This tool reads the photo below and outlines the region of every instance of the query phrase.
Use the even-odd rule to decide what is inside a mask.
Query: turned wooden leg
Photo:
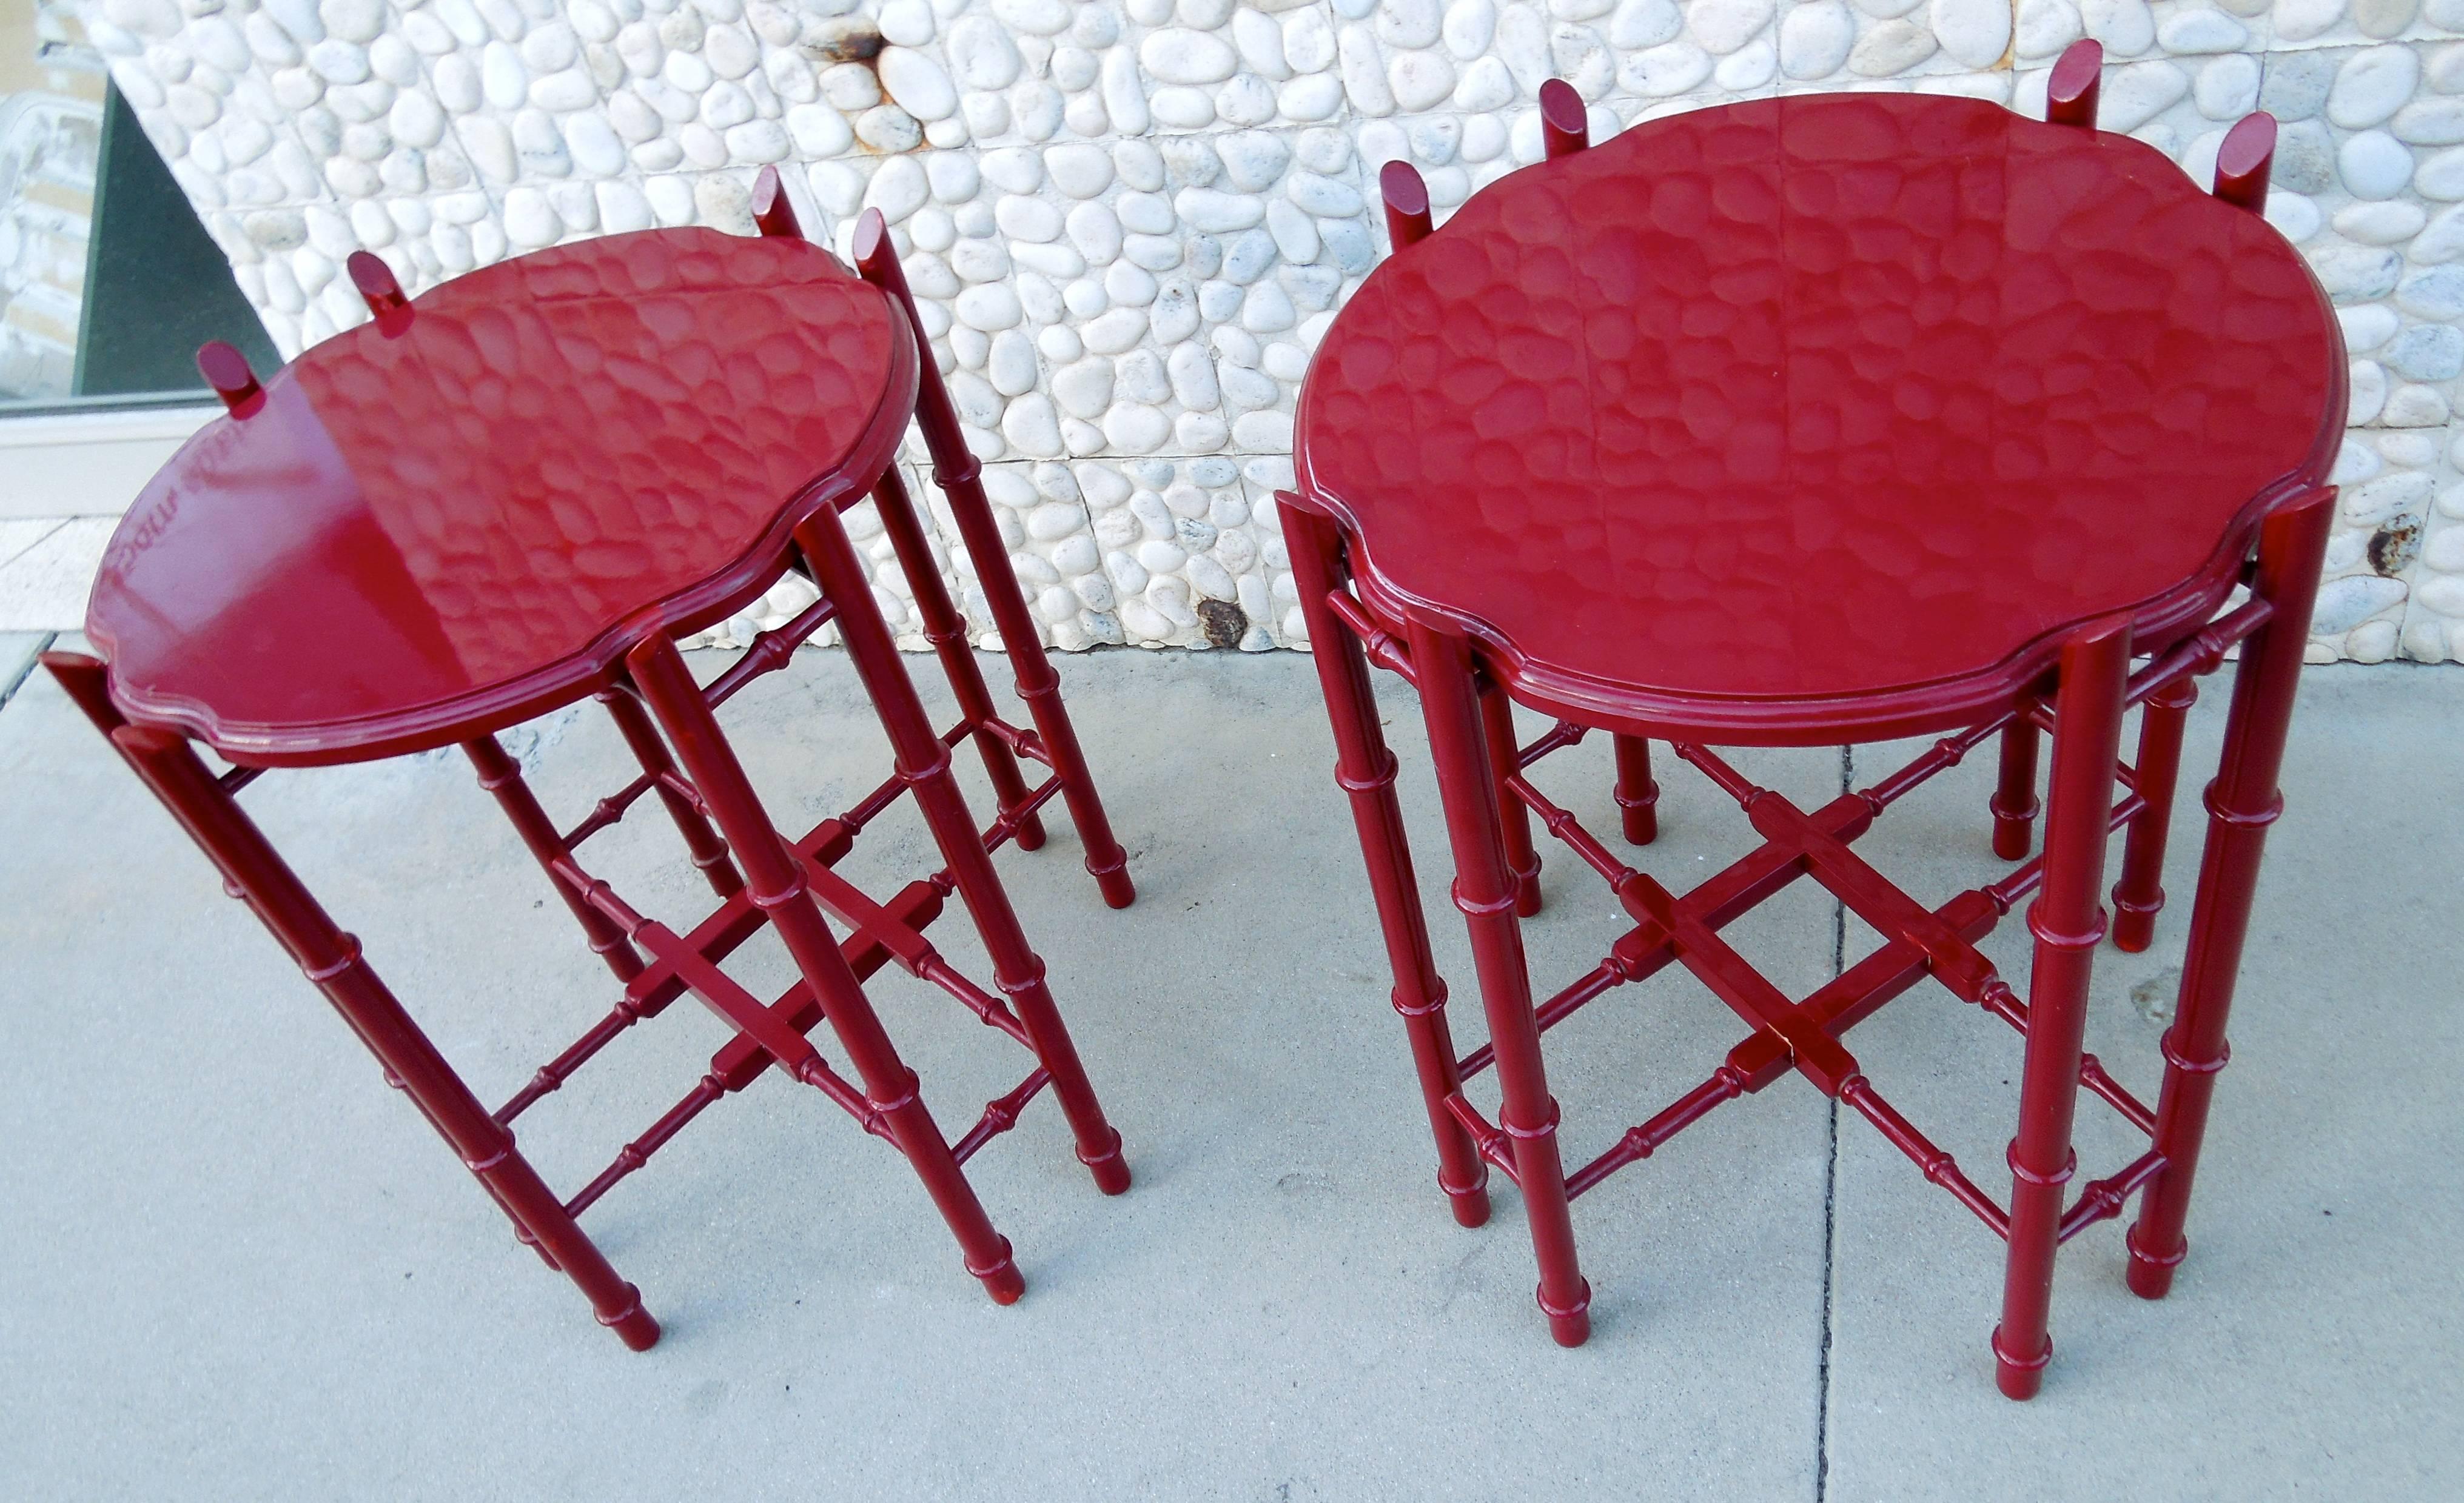
[[[2187,1251],[2184,1225],[2216,1078],[2229,1057],[2226,1031],[2268,829],[2282,811],[2278,777],[2333,509],[2332,492],[2273,515],[2262,527],[2254,596],[2269,601],[2275,613],[2241,647],[2218,774],[2205,794],[2211,822],[2192,909],[2176,1017],[2162,1040],[2166,1068],[2156,1112],[2155,1147],[2167,1164],[2143,1192],[2138,1219],[2128,1234],[2128,1286],[2145,1298],[2162,1298]]]
[[[1435,967],[1407,837],[1395,789],[1397,760],[1383,739],[1363,648],[1329,605],[1330,593],[1340,586],[1343,565],[1333,524],[1287,501],[1279,509],[1336,747],[1336,781],[1349,797],[1393,974],[1392,1005],[1403,1020],[1439,1159],[1438,1180],[1461,1226],[1475,1227],[1488,1219],[1487,1168],[1464,1126],[1445,1103],[1463,1085],[1446,1016],[1447,988]]]
[[[2076,1165],[2071,1141],[2093,955],[2106,924],[2100,902],[2130,654],[2128,619],[2114,617],[2080,629],[2062,647],[2043,884],[2026,918],[2035,940],[2018,1130],[2007,1153],[2013,1178],[2003,1316],[1992,1339],[1999,1387],[2011,1399],[2029,1399],[2038,1390],[2051,1352],[2048,1317],[2065,1188]]]
[[[1580,1345],[1589,1333],[1590,1288],[1579,1273],[1556,1132],[1559,1109],[1548,1087],[1516,909],[1516,884],[1507,858],[1496,797],[1496,771],[1484,723],[1467,639],[1415,625],[1409,638],[1457,866],[1453,895],[1469,929],[1503,1098],[1498,1125],[1509,1136],[1540,1273],[1537,1297],[1559,1345]]]

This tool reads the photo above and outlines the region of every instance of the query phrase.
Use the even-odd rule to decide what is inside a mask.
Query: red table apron
[[[1038,810],[1058,792],[1070,808],[1106,902],[1126,906],[1132,885],[937,374],[919,359],[913,307],[877,214],[858,226],[859,276],[799,235],[773,174],[762,175],[760,238],[690,229],[609,236],[507,261],[407,301],[384,263],[362,251],[350,265],[376,320],[317,346],[261,384],[230,346],[209,346],[199,360],[229,406],[148,485],[111,543],[88,612],[95,656],[51,653],[44,662],[316,983],[552,1268],[567,1273],[628,1346],[649,1347],[659,1328],[575,1219],[703,1109],[779,1065],[905,1154],[994,1299],[1014,1301],[1023,1280],[959,1166],[1049,1084],[1102,1190],[1125,1190],[1130,1173],[988,854],[1002,843],[1041,844]],[[234,800],[264,769],[363,761],[459,745],[621,986],[616,1006],[500,1108],[484,1108]],[[775,829],[714,712],[826,622],[837,626],[889,735],[898,770],[847,811],[792,838]],[[551,1192],[516,1147],[510,1124],[619,1035],[690,991],[736,1031],[691,1091],[569,1201]],[[1035,1069],[953,1143],[935,1122],[860,984],[887,963],[932,982],[1035,1056]],[[643,773],[568,831],[552,822],[495,732],[587,697],[607,708]],[[1033,718],[1032,732],[999,718],[892,456],[913,413],[920,424]],[[575,849],[654,794],[719,903],[683,934],[643,915],[579,863]],[[961,709],[945,731],[928,722],[839,512],[871,494]],[[864,827],[912,793],[947,864],[880,902],[832,870]],[[822,597],[703,687],[674,643],[759,600],[791,566],[806,572]],[[996,974],[990,990],[960,974],[922,935],[954,892],[971,911]],[[754,997],[720,964],[766,925],[793,956],[800,980],[775,1000]],[[971,741],[984,760],[1001,813],[979,831],[951,773],[951,749]],[[844,1078],[805,1037],[826,1020],[853,1070]],[[192,750],[193,737],[234,765],[219,776]],[[1021,759],[1053,770],[1030,788]]]
[[[1549,159],[1485,189],[1432,234],[1425,193],[1407,164],[1383,179],[1396,251],[1337,316],[1304,383],[1285,530],[1441,1162],[1440,1181],[1465,1225],[1485,1219],[1488,1167],[1520,1182],[1542,1273],[1538,1300],[1567,1345],[1589,1332],[1567,1203],[1720,1104],[1794,1071],[1861,1114],[2009,1242],[2006,1303],[1994,1342],[2004,1390],[2025,1398],[2041,1381],[2055,1247],[2141,1194],[2129,1281],[2150,1298],[2169,1286],[2215,1073],[2332,507],[2326,480],[2345,414],[2343,351],[2326,299],[2296,252],[2260,218],[2275,122],[2255,115],[2226,138],[2212,197],[2149,146],[2092,128],[2101,54],[2082,42],[2055,70],[2050,124],[1975,101],[1900,95],[1791,96],[1661,118],[1585,150],[1581,102],[1560,83],[1543,92]],[[2126,825],[2116,943],[2145,948],[2191,685],[2238,645],[2240,663],[2161,1098],[2150,1109],[2080,1052],[2108,831]],[[1560,1164],[1540,1035],[1598,995],[1675,963],[1714,991],[1752,1030],[1705,1081],[1571,1175]],[[1925,975],[2026,1034],[2027,1059],[2006,1209],[1874,1090],[1841,1035]],[[1933,911],[1917,904],[1850,849],[1884,808],[1990,737],[2003,737],[1995,849],[2028,855],[2040,729],[2054,732],[2045,855]],[[1632,867],[1534,784],[1532,764],[1595,728],[1612,731],[1626,840],[1654,839],[1653,736],[1737,799],[1764,844],[1683,896]],[[1492,1042],[1459,1058],[1451,1043],[1365,667],[1373,660],[1417,684],[1426,718]],[[1810,998],[1786,997],[1721,939],[1719,928],[1802,875],[1819,882],[1887,942]],[[1539,906],[1533,817],[1606,880],[1634,926],[1591,973],[1534,1000],[1517,922]],[[1943,738],[1905,771],[1810,813],[1751,783],[1702,744],[1817,746],[1926,734]],[[2147,1153],[2066,1202],[2073,1107],[2082,1083],[2152,1137]],[[2030,896],[2035,961],[2024,1001],[1972,946]],[[1494,1066],[1504,1103],[1493,1125],[1464,1099],[1463,1080]],[[1558,721],[1532,745],[1515,745],[1507,698]],[[2136,767],[2117,762],[2124,709],[2146,705]]]

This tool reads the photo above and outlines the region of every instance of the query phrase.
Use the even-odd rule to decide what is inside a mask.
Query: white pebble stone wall
[[[2106,47],[2101,123],[2156,145],[2204,183],[2226,127],[2257,106],[2284,122],[2268,217],[2306,253],[2337,303],[2354,362],[2340,518],[2314,630],[2313,658],[2464,660],[2464,0],[77,0],[90,34],[286,354],[365,316],[339,264],[361,246],[384,255],[412,292],[511,254],[592,234],[693,222],[746,232],[753,172],[780,163],[809,223],[843,240],[863,207],[889,218],[1031,606],[1053,645],[1306,646],[1271,501],[1287,482],[1293,393],[1334,310],[1385,249],[1374,171],[1397,157],[1419,166],[1440,215],[1540,151],[1536,89],[1564,76],[1591,102],[1595,140],[1654,115],[1789,91],[1876,88],[1965,95],[2040,114],[2050,63],[2082,34]],[[894,624],[916,645],[919,627],[877,518],[851,516]],[[794,580],[713,638],[741,641],[810,600]],[[964,554],[943,550],[973,623],[989,627]]]

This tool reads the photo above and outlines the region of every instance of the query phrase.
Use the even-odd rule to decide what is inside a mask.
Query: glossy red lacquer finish
[[[2185,1224],[2266,830],[2335,496],[2315,479],[2343,400],[2341,345],[2278,241],[2203,221],[2095,132],[2101,48],[2090,39],[2067,50],[2049,82],[2051,135],[2029,139],[1963,103],[1883,101],[1905,152],[1885,161],[1856,131],[1864,101],[1801,101],[1687,121],[1691,144],[1584,178],[1589,194],[1549,210],[1562,158],[1589,157],[1573,91],[1543,89],[1545,162],[1489,190],[1490,211],[1432,230],[1424,184],[1404,162],[1379,174],[1397,262],[1383,303],[1352,305],[1304,395],[1303,471],[1314,493],[1282,496],[1281,522],[1439,1159],[1439,1182],[1463,1226],[1485,1220],[1490,1167],[1519,1186],[1551,1336],[1573,1346],[1591,1330],[1570,1205],[1716,1110],[1793,1072],[1857,1114],[2007,1243],[2002,1318],[1990,1343],[2003,1394],[2035,1395],[2052,1359],[2053,1268],[2059,1246],[2140,1201],[2126,1242],[2132,1291],[2160,1298],[2187,1252]],[[1533,777],[1535,766],[1601,727],[1614,732],[1615,799],[1629,844],[1659,838],[1649,731],[1678,726],[1740,741],[1871,740],[1931,723],[1952,729],[1889,775],[1809,812],[1683,735],[1668,750],[1738,803],[1762,843],[1681,895],[1625,860]],[[2111,938],[2125,950],[2151,943],[2185,721],[2196,681],[2240,652],[2161,1095],[2151,1107],[2081,1049],[2111,834],[2126,829]],[[1598,997],[1680,965],[1752,1029],[1713,1071],[1577,1168],[1565,1165],[1542,1035]],[[1866,1078],[1846,1033],[1927,977],[2025,1036],[2009,1198],[1999,1201]],[[1489,1042],[1456,1056],[1368,667],[1374,661],[1419,688]],[[2019,867],[1928,909],[1850,848],[1895,803],[1999,736],[1991,848]],[[1720,933],[1798,878],[1811,878],[1883,942],[1811,994],[1793,998]],[[1632,925],[1594,968],[1550,994],[1534,991],[1519,924],[1543,904],[1535,824],[1606,882]],[[2238,122],[2218,147],[2214,202],[2260,225],[2277,130],[2262,113]],[[2078,1187],[2073,1117],[2084,1090],[2151,1141],[2140,1156]],[[1976,944],[2023,904],[2034,952],[2024,999]],[[2238,430],[2219,406],[2235,379],[2259,379],[2270,403],[2314,398],[2266,433]],[[2202,322],[2178,271],[2151,270],[2157,251],[2210,259],[2227,310]],[[2165,243],[2135,253],[2075,224],[2093,196]],[[2133,488],[2154,425],[2216,456],[2155,463]],[[1517,742],[1504,688],[1559,715],[1536,741]],[[1951,512],[1953,463],[1994,500]],[[1759,225],[1771,250],[1740,272],[1725,257]],[[1334,493],[1332,457],[1358,463],[1374,483]],[[2145,706],[2134,764],[2117,761],[2130,705]],[[1776,415],[1758,452],[1740,389]],[[1494,1121],[1464,1087],[1496,1071]],[[2040,732],[2052,730],[2049,788],[2037,800]],[[1798,118],[1839,103],[1835,139]],[[1889,293],[1854,308],[1823,287]],[[1701,626],[1721,612],[1744,649]],[[1841,229],[1790,218],[1827,206]],[[2058,454],[2059,477],[2014,462]]]
[[[889,463],[914,399],[917,357],[909,325],[885,294],[806,241],[692,229],[611,236],[554,249],[474,272],[314,348],[264,381],[261,404],[203,429],[143,491],[112,542],[89,607],[87,630],[111,663],[113,697],[133,721],[179,726],[237,759],[275,766],[352,760],[458,741],[572,700],[604,679],[631,642],[725,619],[775,580],[796,522],[818,506],[859,501]]]
[[[778,1067],[898,1146],[960,1244],[963,1265],[1001,1304],[1018,1299],[1025,1280],[961,1166],[1049,1087],[1099,1189],[1120,1194],[1132,1173],[994,865],[994,848],[1042,843],[1041,805],[1065,797],[1107,904],[1133,902],[1132,883],[937,371],[915,360],[920,323],[877,212],[858,226],[862,283],[803,241],[773,168],[753,194],[760,242],[682,231],[550,251],[410,302],[382,260],[359,251],[346,264],[376,322],[263,383],[235,348],[209,344],[198,366],[237,421],[178,457],[119,550],[91,615],[121,661],[47,652],[43,664],[262,920],[549,1266],[566,1274],[628,1347],[653,1345],[660,1328],[577,1220],[712,1105]],[[485,1108],[236,801],[263,769],[211,773],[187,740],[194,718],[257,761],[366,760],[453,738],[621,989],[616,1003],[494,1112]],[[895,773],[800,837],[774,825],[714,712],[754,679],[779,669],[824,624],[835,625],[896,752]],[[569,1200],[552,1192],[517,1146],[511,1127],[616,1040],[690,992],[734,1030],[693,1086]],[[943,1134],[862,986],[892,961],[1029,1050],[1037,1066],[954,1140]],[[561,828],[490,727],[587,694],[606,707],[642,774]],[[1037,730],[999,718],[935,552],[889,453],[912,410]],[[580,849],[656,794],[719,906],[682,932],[646,915],[581,862]],[[927,718],[837,506],[868,490],[961,712],[946,730]],[[764,589],[800,565],[822,596],[701,685],[671,638]],[[947,864],[876,903],[834,870],[864,829],[911,795]],[[802,980],[765,1004],[722,965],[764,926],[779,936]],[[923,935],[955,892],[975,921],[995,986],[966,978]],[[984,763],[1000,814],[979,828],[953,776],[951,749],[972,741]],[[304,601],[341,611],[330,636],[293,641]],[[171,697],[173,725],[131,724],[122,702]],[[838,1074],[807,1036],[826,1023],[856,1078]],[[1052,772],[1030,788],[1023,762]]]
[[[1295,441],[1300,488],[1352,534],[1358,588],[1383,613],[1469,628],[1522,701],[1627,729],[1773,743],[1917,731],[1970,722],[2050,665],[2065,628],[2108,612],[2127,612],[2141,642],[2154,642],[2214,610],[2267,508],[2325,479],[2344,416],[2340,337],[2325,297],[2291,246],[2243,205],[2211,195],[2150,147],[2120,136],[2029,120],[1991,104],[1912,96],[1850,95],[1755,101],[1665,118],[1508,176],[1375,271],[1324,340],[1304,388]]]

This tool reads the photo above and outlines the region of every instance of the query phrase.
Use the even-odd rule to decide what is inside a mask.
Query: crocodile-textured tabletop
[[[1345,521],[1365,595],[1472,625],[1511,685],[1545,702],[1622,705],[1836,703],[1987,673],[2063,624],[2127,608],[2148,631],[2219,601],[2264,500],[2324,479],[2344,417],[2342,342],[2325,297],[2292,248],[2256,214],[2211,196],[2155,150],[2122,136],[2041,123],[1977,101],[1900,95],[1824,95],[1749,102],[1667,117],[1502,180],[1378,269],[1333,323],[1306,380],[1296,425],[1299,487]]]
[[[112,541],[88,608],[88,633],[110,663],[114,698],[132,719],[179,725],[237,756],[263,762],[341,760],[450,741],[575,698],[643,632],[719,620],[775,578],[792,523],[819,504],[858,500],[889,460],[913,400],[913,339],[881,294],[807,242],[685,229],[610,236],[546,250],[477,272],[423,295],[395,334],[370,322],[315,346],[265,382],[262,408],[212,422],[147,486]]]

